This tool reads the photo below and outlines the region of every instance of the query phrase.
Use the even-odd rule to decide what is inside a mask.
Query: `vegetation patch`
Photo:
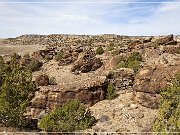
[[[132,68],[133,69],[135,73],[137,73],[140,67],[141,61],[142,61],[142,57],[139,52],[133,52],[130,56],[126,57],[124,56],[120,56],[118,62],[119,63],[118,66],[120,68]]]
[[[36,88],[35,84],[32,81],[32,73],[29,69],[29,68],[21,66],[16,60],[17,60],[17,55],[13,55],[10,61],[11,65],[4,62],[2,57],[0,55],[0,124],[7,127],[11,126],[12,127],[24,127],[27,123],[25,122],[27,122],[24,116],[23,115],[26,111],[26,109],[29,105],[31,100],[34,96],[34,91],[35,93]]]
[[[96,49],[96,54],[100,55],[104,53],[104,49],[100,46]]]
[[[81,130],[84,130],[91,127],[95,121],[95,118],[92,116],[91,115],[90,111],[85,108],[84,104],[80,103],[80,101],[76,100],[68,100],[62,107],[58,107],[53,111],[47,114],[40,120],[39,125],[40,128],[45,130],[45,131],[64,132],[69,132]]]
[[[110,51],[114,50],[115,49],[113,44],[111,44],[107,46],[107,50]]]
[[[161,93],[162,99],[160,107],[158,111],[158,115],[153,127],[153,130],[156,132],[164,132],[165,135],[172,134],[169,132],[180,132],[180,73],[176,75],[174,80],[172,82],[173,85],[164,89],[162,89]]]
[[[43,65],[41,61],[40,63],[40,61],[36,59],[32,59],[29,64],[28,66],[31,70],[32,71],[38,71],[41,67]]]
[[[63,57],[63,51],[59,51],[57,54],[56,56],[55,54],[55,59],[56,61],[60,61]]]
[[[116,96],[115,90],[114,86],[112,82],[109,82],[107,90],[106,99],[111,100],[115,98]]]

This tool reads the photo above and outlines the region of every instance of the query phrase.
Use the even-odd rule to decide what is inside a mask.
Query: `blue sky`
[[[132,35],[157,35],[176,34],[180,34],[180,0],[124,0],[0,0],[0,38],[15,37],[24,34],[109,34]]]

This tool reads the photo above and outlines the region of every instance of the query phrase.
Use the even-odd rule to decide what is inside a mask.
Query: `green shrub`
[[[162,89],[161,93],[162,99],[160,107],[158,111],[158,115],[154,124],[153,129],[156,132],[166,132],[163,134],[171,134],[167,132],[180,132],[180,97],[180,73],[176,75],[175,78],[172,83],[173,83],[173,85],[164,89]]]
[[[62,59],[63,57],[63,51],[61,51],[56,54],[58,55],[55,55],[55,60],[58,61]]]
[[[108,85],[107,91],[106,98],[107,99],[111,100],[115,98],[116,95],[114,86],[112,82],[111,81]]]
[[[38,71],[42,65],[42,61],[41,63],[40,61],[36,59],[32,59],[29,64],[28,66],[31,70],[32,71]]]
[[[15,62],[14,60],[16,59],[12,58],[11,61],[13,63],[9,64],[3,64],[4,68],[2,69],[1,70],[1,75],[3,76],[3,80],[1,81],[0,90],[0,124],[2,124],[7,127],[9,126],[16,127],[21,127],[25,126],[26,122],[25,118],[23,115],[26,111],[26,109],[28,106],[33,96],[36,89],[36,87],[34,83],[32,81],[32,74],[29,68],[20,66],[20,64]],[[1,63],[0,66],[2,63],[0,62]]]
[[[51,77],[49,80],[49,84],[52,85],[57,85],[57,81],[56,81],[55,77]]]
[[[133,52],[129,57],[121,56],[120,55],[118,62],[119,60],[118,64],[119,62],[118,66],[121,68],[132,68],[133,69],[135,73],[137,73],[140,67],[140,65],[142,60],[142,56],[137,52]]]
[[[2,56],[0,56],[0,74],[2,74],[4,66],[4,64],[5,64]]]
[[[114,46],[110,45],[108,47],[107,45],[107,50],[110,51],[114,50]]]
[[[21,56],[16,53],[15,52],[12,56],[11,54],[11,60],[8,62],[10,62],[10,66],[11,64],[12,66],[18,64],[21,59]]]
[[[64,132],[70,132],[79,130],[83,130],[91,127],[95,119],[85,107],[83,103],[82,105],[78,100],[69,100],[61,107],[56,108],[55,110],[48,114],[44,115],[44,117],[40,120],[39,127],[47,131]]]
[[[102,47],[101,46],[96,49],[96,54],[98,54],[99,55],[104,53],[104,51]]]

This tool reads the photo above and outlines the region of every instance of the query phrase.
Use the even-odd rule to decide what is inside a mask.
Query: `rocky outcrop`
[[[68,100],[73,99],[77,99],[89,106],[90,105],[92,105],[105,98],[105,95],[107,87],[107,83],[106,78],[98,80],[95,82],[89,82],[91,83],[87,86],[79,85],[75,86],[65,85],[66,86],[60,85],[53,85],[43,86],[39,87],[39,91],[36,91],[35,96],[32,100],[31,102],[31,106],[29,108],[29,115],[35,118],[35,117],[38,118],[42,111],[46,110],[49,111],[53,109],[54,109],[54,107],[61,105]]]
[[[154,94],[142,92],[135,92],[136,97],[135,95],[134,100],[141,104],[143,106],[147,107],[148,108],[157,109],[159,106],[161,100],[161,96],[158,94]]]
[[[78,57],[78,52],[75,51],[77,50],[72,50],[71,48],[68,50],[64,50],[62,51],[63,55],[61,59],[59,61],[58,65],[61,66],[70,64],[76,61]]]
[[[86,52],[74,63],[72,68],[71,71],[75,73],[81,73],[79,72],[85,73],[90,71],[94,71],[101,67],[102,65],[101,59],[100,58],[96,58],[95,55],[96,54],[92,51],[88,51]]]
[[[180,65],[166,66],[160,65],[162,66],[158,66],[152,67],[150,66],[142,68],[138,74],[136,75],[133,87],[133,91],[134,89],[135,93],[136,91],[134,100],[147,107],[152,108],[158,108],[159,103],[160,99],[160,95],[159,94],[161,89],[171,85],[171,80],[180,70]]]
[[[166,36],[162,38],[160,38],[156,40],[155,39],[155,43],[159,44],[160,45],[176,45],[177,43],[178,42],[173,39],[173,35],[172,34],[167,36]]]
[[[170,83],[171,80],[174,75],[178,73],[179,70],[180,72],[180,66],[178,65],[173,65],[175,66],[170,66],[166,67],[162,66],[150,67],[146,67],[142,68],[138,74],[136,75],[134,83],[133,88],[135,91],[140,92],[150,93],[152,94],[159,93],[161,88],[167,87]]]
[[[47,54],[49,57],[54,57],[52,56],[56,55],[57,51],[56,53],[57,48],[55,47],[48,47],[44,50],[39,50],[35,52],[32,54],[32,58],[39,59],[44,59]]]
[[[111,71],[108,76],[109,81],[111,81],[115,87],[117,93],[122,92],[125,90],[127,91],[131,91],[132,89],[134,78],[135,74],[134,76],[134,71],[132,69],[124,68],[119,68],[121,69],[113,70]]]
[[[173,45],[174,46],[170,45],[166,45],[168,46],[164,46],[163,49],[163,53],[177,54],[180,54],[180,45],[175,45],[177,46]]]

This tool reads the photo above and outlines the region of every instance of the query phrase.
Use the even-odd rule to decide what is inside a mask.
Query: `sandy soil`
[[[31,54],[36,51],[38,50],[45,49],[46,46],[38,45],[0,45],[0,55],[10,55],[14,53],[19,53],[17,54],[23,55],[27,53]]]

